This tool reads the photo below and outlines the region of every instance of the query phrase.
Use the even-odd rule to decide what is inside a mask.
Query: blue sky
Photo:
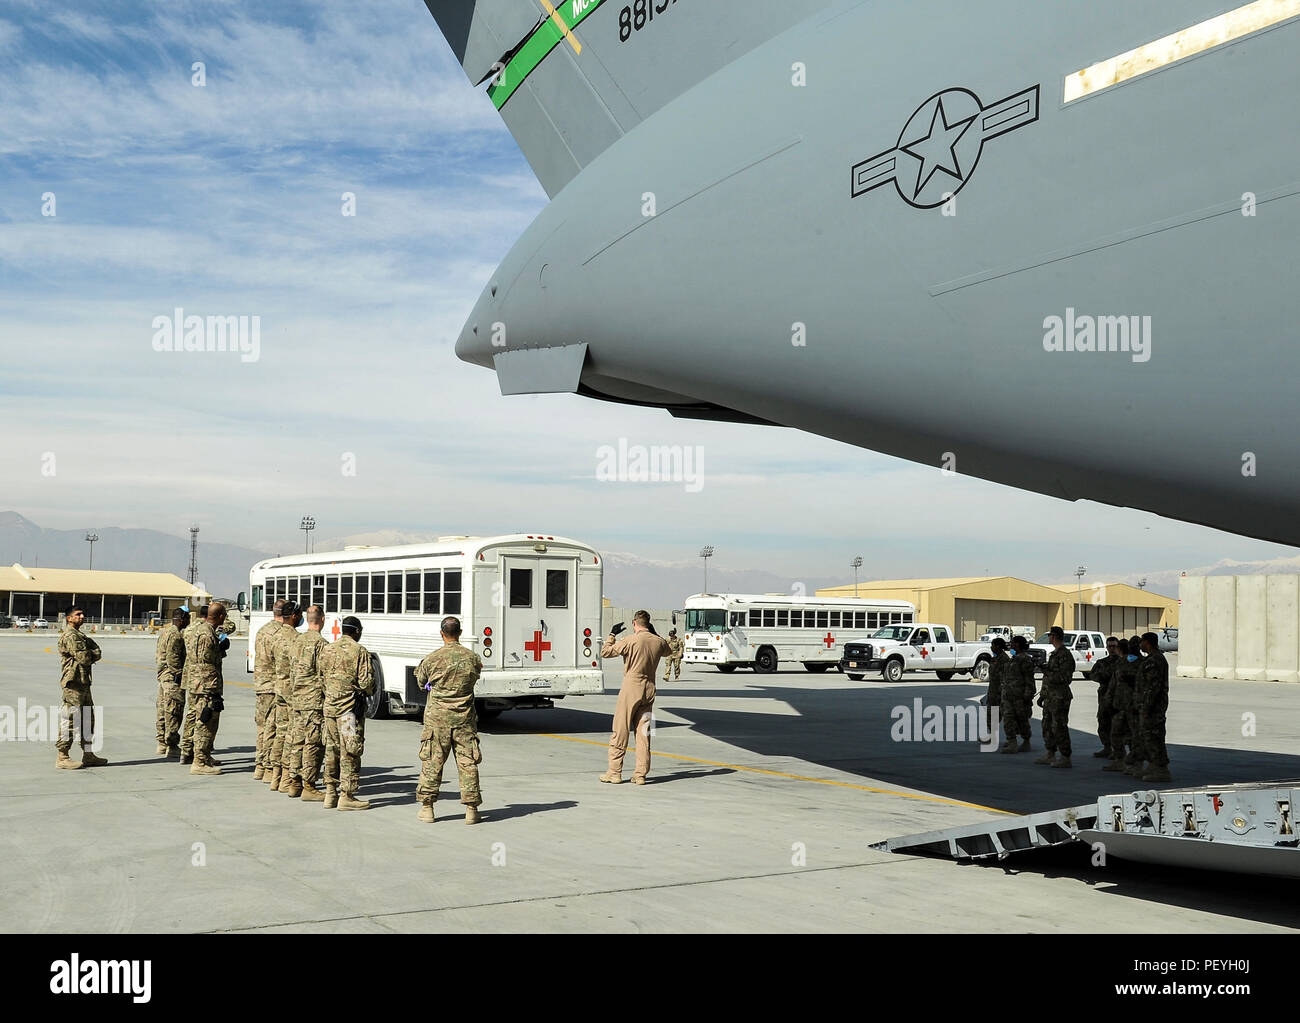
[[[48,527],[139,526],[181,534],[195,520],[212,539],[276,550],[295,547],[299,517],[315,514],[322,539],[395,531],[404,535],[545,529],[660,561],[689,560],[703,542],[717,546],[717,566],[766,569],[796,577],[845,575],[855,553],[867,558],[863,577],[1001,574],[1064,582],[1079,562],[1098,580],[1192,569],[1228,559],[1293,557],[1296,551],[1126,510],[1063,502],[917,466],[787,430],[674,421],[664,413],[617,407],[569,396],[500,397],[494,375],[455,360],[451,342],[499,260],[545,203],[544,194],[482,91],[471,88],[420,0],[285,2],[80,2],[70,11],[27,0],[2,0],[0,25],[0,503]],[[703,444],[707,485],[697,494],[679,485],[597,482],[597,449],[623,438],[634,444]],[[180,307],[195,315],[260,315],[261,359],[247,365],[229,353],[158,353],[151,345],[153,319]],[[342,193],[355,193],[357,216],[342,216]],[[56,217],[41,216],[44,193],[55,193]],[[205,63],[206,85],[192,85],[194,61]],[[357,474],[339,468],[350,453]]]

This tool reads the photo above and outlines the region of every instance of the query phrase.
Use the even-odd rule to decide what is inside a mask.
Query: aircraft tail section
[[[656,110],[725,65],[832,4],[832,0],[808,0],[793,5],[789,0],[424,0],[473,84],[483,84],[548,194],[553,196],[588,163]]]

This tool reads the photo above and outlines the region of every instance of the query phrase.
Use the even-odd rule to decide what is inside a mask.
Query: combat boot
[[[1112,759],[1111,761],[1102,767],[1102,770],[1108,772],[1122,772],[1126,769],[1123,760],[1119,759]]]
[[[73,770],[82,768],[84,765],[82,761],[78,760],[75,761],[71,759],[67,751],[59,751],[56,760],[56,768]]]
[[[323,802],[325,798],[325,792],[317,788],[309,782],[302,782],[300,790],[300,797],[303,802]]]
[[[260,780],[263,778],[264,770],[263,765],[259,764],[255,768],[253,775],[254,780]]]
[[[431,823],[435,821],[434,802],[433,798],[426,798],[421,801],[421,807],[419,811],[418,818],[421,822]]]
[[[1135,777],[1141,778],[1145,772],[1145,761],[1138,761],[1126,765],[1123,772]]]
[[[1113,757],[1113,752],[1111,748],[1107,747],[1093,753],[1093,758],[1104,758],[1109,759]]]
[[[597,777],[599,781],[612,784],[620,784],[622,781],[621,775],[617,775],[607,771],[607,772]]]
[[[190,773],[193,775],[218,775],[222,774],[221,768],[213,764],[200,762],[199,760],[195,760],[191,767]]]
[[[1055,754],[1049,750],[1033,761],[1034,764],[1039,765],[1051,765],[1055,758]]]
[[[159,742],[157,745],[157,749],[156,751],[158,755],[165,755],[168,751],[168,746],[163,742]]]
[[[631,778],[631,782],[636,785],[646,785],[646,776],[633,775]]]
[[[335,809],[338,804],[338,793],[336,785],[327,785],[324,802],[324,808],[329,809]]]
[[[1013,754],[1017,752],[1018,748],[1014,740],[1013,740],[1006,743],[999,748],[998,752],[1005,754]]]
[[[1052,767],[1057,768],[1072,768],[1071,757],[1063,755],[1051,764]]]
[[[273,768],[268,778],[264,776],[263,780],[269,782],[270,790],[274,792],[279,790],[281,779],[281,769],[277,768]]]
[[[371,805],[369,801],[361,800],[355,798],[354,794],[348,793],[341,793],[338,798],[338,804],[337,808],[340,810],[364,810],[369,809]]]
[[[82,758],[82,765],[89,767],[98,767],[105,766],[109,763],[107,759],[99,757],[88,749],[83,749]]]
[[[1026,738],[1021,740],[1017,752],[1023,753],[1032,751],[1033,748],[1030,740]]]
[[[1168,782],[1173,780],[1167,766],[1151,766],[1141,777],[1143,781],[1152,782]]]
[[[290,775],[287,784],[282,784],[279,791],[286,794],[291,798],[299,798],[304,790],[300,780]]]
[[[470,825],[479,823],[480,818],[477,806],[466,806],[465,820],[465,824]]]
[[[181,752],[178,746],[168,746],[167,758],[171,760],[180,760],[181,756]]]
[[[193,757],[192,753],[186,753],[182,751],[180,756],[179,763],[183,765],[187,765],[192,763]]]

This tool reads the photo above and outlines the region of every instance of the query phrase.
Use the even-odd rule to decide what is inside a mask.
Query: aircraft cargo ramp
[[[1170,791],[1141,790],[1099,797],[1097,803],[891,839],[871,847],[882,851],[941,856],[970,861],[1003,860],[1014,853],[1081,842],[1108,856],[1151,864],[1300,878],[1300,849],[1293,826],[1292,808],[1300,791],[1300,781],[1278,781]]]

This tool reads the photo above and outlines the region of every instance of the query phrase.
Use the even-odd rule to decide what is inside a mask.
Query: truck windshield
[[[686,613],[687,617],[686,625],[687,631],[714,631],[718,632],[727,631],[726,622],[726,612],[721,609],[688,609]]]
[[[909,625],[895,625],[881,628],[872,635],[874,639],[897,640],[904,640],[911,634],[913,626]]]
[[[1036,643],[1040,645],[1050,645],[1051,637],[1050,632],[1037,637]],[[1068,646],[1073,644],[1076,634],[1072,632],[1066,632],[1064,635],[1064,644]]]

